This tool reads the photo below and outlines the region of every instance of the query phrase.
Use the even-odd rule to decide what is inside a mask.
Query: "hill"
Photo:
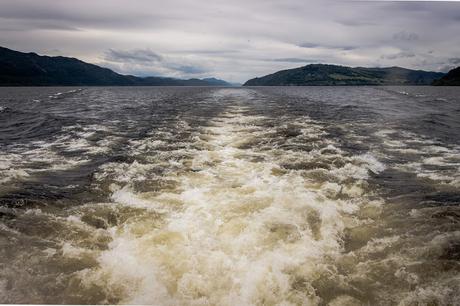
[[[436,72],[430,72],[419,70],[412,70],[398,67],[378,68],[350,67],[334,65],[320,64],[312,64],[303,67],[279,71],[262,77],[252,79],[247,81],[243,86],[291,86],[330,85],[429,85],[435,80],[444,76],[444,73]]]
[[[45,56],[41,56],[35,53],[24,53],[1,47],[0,48],[0,86],[226,86],[231,85],[224,81],[212,78],[206,79],[191,79],[185,80],[172,78],[156,77],[137,77],[129,75],[122,75],[108,69],[73,58],[59,56],[55,57]]]
[[[440,86],[460,86],[460,66],[456,68],[451,70],[445,75],[440,79],[433,82],[433,85]]]

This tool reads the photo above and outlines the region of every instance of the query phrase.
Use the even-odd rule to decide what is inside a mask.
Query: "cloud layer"
[[[460,46],[460,2],[387,2],[369,1],[241,0],[226,1],[220,0],[175,0],[163,1],[141,0],[78,0],[1,0],[0,5],[0,45],[23,51],[33,51],[45,54],[71,56],[111,68],[122,73],[141,75],[156,75],[178,77],[205,77],[212,76],[239,82],[278,70],[295,67],[310,63],[329,63],[356,66],[402,66],[410,68],[433,70],[445,70],[457,65]]]

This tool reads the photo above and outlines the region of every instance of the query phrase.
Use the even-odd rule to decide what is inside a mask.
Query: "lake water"
[[[169,305],[460,305],[460,87],[275,87],[259,88],[135,87],[101,88],[0,88],[0,303],[115,303]]]

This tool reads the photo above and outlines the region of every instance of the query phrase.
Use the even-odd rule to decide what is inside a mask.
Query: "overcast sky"
[[[110,68],[121,73],[139,75],[154,75],[187,78],[212,76],[235,82],[243,82],[250,78],[267,74],[282,69],[297,67],[312,63],[326,63],[356,66],[400,66],[420,69],[445,71],[460,64],[460,2],[366,1],[246,0],[161,0],[0,0],[0,45],[20,51],[33,51],[40,54],[70,56]]]

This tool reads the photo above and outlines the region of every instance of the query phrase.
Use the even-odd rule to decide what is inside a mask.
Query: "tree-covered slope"
[[[460,67],[458,67],[451,70],[444,76],[440,79],[433,82],[433,85],[442,86],[460,86]]]
[[[155,77],[147,77],[143,78],[127,75],[122,75],[108,69],[73,58],[59,56],[55,57],[41,56],[34,53],[24,53],[0,47],[0,86],[111,86],[215,86],[224,86],[229,84],[224,81],[213,79],[194,79],[184,80],[171,78]]]
[[[265,76],[249,80],[243,85],[248,86],[291,86],[314,85],[430,85],[434,80],[443,77],[444,73],[413,70],[397,67],[379,68],[368,68],[358,67],[354,68],[343,66],[320,64],[313,64],[302,67],[293,69],[284,70]]]

